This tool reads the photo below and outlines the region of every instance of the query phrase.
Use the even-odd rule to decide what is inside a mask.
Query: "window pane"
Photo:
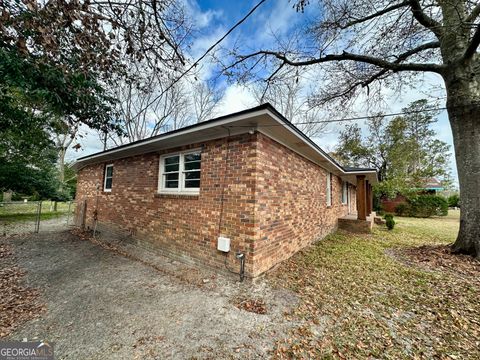
[[[105,189],[111,189],[112,187],[112,178],[110,177],[111,178],[107,178],[105,184]]]
[[[178,188],[178,182],[177,180],[169,181],[167,179],[165,188]]]
[[[190,154],[185,154],[184,157],[184,161],[187,162],[196,161],[200,161],[201,159],[201,153],[192,153]]]
[[[189,162],[184,164],[184,170],[196,170],[201,168],[201,162],[197,161],[195,162]]]
[[[194,171],[190,172],[186,172],[185,175],[185,179],[200,179],[200,171]]]
[[[176,164],[180,163],[179,162],[179,157],[178,155],[176,156],[168,157],[164,159],[165,165]]]
[[[179,169],[179,164],[171,164],[167,165],[166,163],[165,168],[165,170],[163,171],[167,172],[178,171]]]
[[[185,188],[199,188],[200,186],[200,180],[186,180],[185,183]]]
[[[113,173],[113,166],[107,166],[106,169],[106,176],[108,177],[112,177]]]
[[[178,180],[179,176],[179,174],[177,173],[172,173],[168,174],[165,174],[165,177],[167,181]]]

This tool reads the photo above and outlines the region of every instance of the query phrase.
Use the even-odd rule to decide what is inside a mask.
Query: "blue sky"
[[[245,50],[262,48],[274,47],[272,33],[282,36],[287,36],[301,24],[314,18],[316,9],[314,3],[308,6],[304,14],[296,12],[292,7],[294,3],[287,0],[268,0],[254,14],[223,42],[222,46],[227,48],[239,43]],[[190,51],[190,57],[195,60],[211,45],[248,12],[259,1],[227,0],[185,0],[198,31],[195,35],[195,40]],[[445,96],[441,79],[435,75],[426,75],[415,89],[411,89],[399,95],[385,94],[387,105],[385,112],[398,112],[410,102],[423,98],[427,98],[431,94],[441,98]],[[218,116],[257,105],[248,90],[240,86],[226,82],[223,78],[216,79],[225,89],[225,95]],[[452,175],[456,180],[456,170],[453,153],[453,144],[451,132],[446,113],[444,110],[439,117],[439,121],[435,127],[439,138],[452,146],[452,159],[451,163]],[[342,128],[342,124],[330,125],[329,133],[314,139],[321,147],[328,151],[333,150],[338,138],[338,133]],[[71,158],[82,156],[101,150],[101,143],[97,137],[90,135],[83,139],[84,149],[81,154],[75,153],[70,153]],[[215,66],[207,59],[201,64],[203,81],[211,79],[215,73]],[[358,112],[358,116],[370,115],[364,112]],[[444,106],[444,101],[440,101],[440,106]],[[358,123],[363,126],[363,120]]]
[[[315,7],[313,3],[307,8],[305,13],[298,13],[292,8],[293,3],[286,0],[273,0],[265,3],[236,31],[228,41],[240,36],[247,47],[269,46],[269,31],[275,31],[286,34],[300,24],[306,21],[310,21],[315,14]],[[202,30],[206,34],[214,32],[218,29],[227,29],[246,14],[259,1],[232,1],[210,0],[197,0],[198,7],[204,12],[214,12],[218,15]],[[436,75],[426,75],[424,79],[424,85],[400,95],[390,97],[388,109],[384,112],[398,112],[411,101],[429,97],[433,88],[435,97],[445,97],[444,91],[437,89],[443,87],[441,78]],[[435,127],[438,138],[451,145],[452,153],[451,162],[452,176],[457,179],[455,161],[453,153],[453,140],[446,111],[441,111],[438,117],[439,120]],[[231,97],[236,99],[235,103],[225,108],[225,112],[240,110],[242,100],[247,106],[249,97],[239,90],[232,87],[226,89],[232,93]],[[335,135],[329,134],[314,140],[327,150],[332,150],[337,141],[338,132],[343,125],[338,125],[331,130]],[[440,101],[440,107],[444,107],[444,101]],[[365,113],[358,116],[368,115]],[[363,124],[362,120],[359,124]]]

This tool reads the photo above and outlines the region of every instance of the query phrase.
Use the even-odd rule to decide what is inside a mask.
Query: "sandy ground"
[[[35,221],[20,221],[18,220],[13,222],[0,220],[0,235],[7,236],[32,233],[35,231]],[[72,214],[68,218],[66,214],[58,217],[46,220],[41,220],[40,225],[39,232],[43,232],[60,231],[69,228],[69,224],[71,226],[73,221]]]
[[[118,254],[64,231],[21,236],[5,240],[13,244],[18,266],[27,271],[26,280],[28,285],[40,289],[47,311],[40,317],[26,323],[9,336],[10,339],[43,339],[54,343],[56,359],[189,359],[266,358],[276,339],[285,337],[289,329],[299,325],[286,320],[284,314],[292,310],[297,304],[297,299],[291,292],[271,289],[263,279],[239,283],[236,277],[231,278],[217,275],[213,272],[187,266],[159,256],[155,256],[156,269],[146,264]],[[267,314],[257,314],[238,309],[233,303],[239,298],[263,298],[267,307]]]

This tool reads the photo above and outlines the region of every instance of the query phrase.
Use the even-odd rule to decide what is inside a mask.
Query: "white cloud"
[[[196,38],[189,51],[189,55],[194,61],[204,54],[207,49],[211,46],[219,39],[224,35],[227,30],[223,26],[219,26],[201,35]],[[209,79],[213,76],[214,70],[217,65],[213,62],[209,60],[208,56],[200,64],[197,69],[200,79],[205,80]],[[221,44],[228,47],[228,39]]]
[[[224,15],[222,10],[215,9],[215,10],[211,9],[204,11],[200,8],[199,4],[194,0],[185,0],[184,3],[185,8],[188,14],[192,19],[197,30],[202,29],[207,27],[214,21],[218,19],[223,17]]]
[[[232,43],[235,37],[241,37],[246,47],[271,47],[274,40],[273,33],[281,37],[286,36],[307,18],[318,14],[309,13],[317,7],[311,6],[306,7],[307,14],[297,13],[292,7],[292,3],[287,0],[278,0],[271,5],[261,7],[256,13],[233,34],[223,42],[222,46],[228,48]],[[235,21],[244,14],[231,14],[227,17],[221,10],[202,10],[196,0],[184,0],[187,10],[193,21],[196,30],[195,39],[188,53],[191,58],[196,59],[209,47],[224,34]],[[382,90],[385,104],[382,110],[387,113],[399,112],[412,101],[424,98],[443,98],[445,94],[442,79],[433,74],[427,74],[419,77],[415,87],[410,88],[406,87],[400,94],[396,94],[391,90],[386,88]],[[219,116],[242,110],[258,104],[247,88],[240,85],[228,85],[225,90],[223,100],[217,112]],[[75,158],[103,150],[103,144],[96,134],[88,129],[86,137],[80,140],[83,149],[79,152],[69,151],[68,158]],[[333,150],[338,140],[338,133],[343,127],[344,123],[337,123],[329,125],[329,133],[314,139],[324,150],[329,151]],[[451,131],[446,114],[444,111],[439,117],[439,121],[435,127],[439,138],[451,145],[453,154],[453,142]],[[216,64],[209,62],[208,58],[203,61],[199,70],[200,80],[206,80],[212,77]],[[373,114],[365,106],[365,101],[360,99],[356,105],[351,108],[353,115],[361,116]],[[303,79],[308,89],[309,84],[318,86],[315,70],[311,69],[304,74]],[[451,165],[454,177],[456,174],[455,159],[453,155]],[[365,132],[364,121],[357,121]],[[445,101],[440,101],[442,107]]]
[[[251,93],[245,87],[238,85],[230,85],[226,90],[220,106],[217,112],[219,116],[243,110],[247,108],[252,107],[259,104],[255,100]]]
[[[72,161],[84,156],[86,156],[98,152],[103,151],[103,144],[99,137],[97,132],[91,129],[84,125],[82,125],[79,131],[79,135],[76,140],[72,143],[72,147],[67,150],[66,159],[68,161]],[[77,150],[73,148],[77,143],[82,146]]]

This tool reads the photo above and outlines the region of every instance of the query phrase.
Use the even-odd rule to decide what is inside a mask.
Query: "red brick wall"
[[[254,221],[253,217],[255,177],[255,135],[246,134],[229,140],[229,160],[226,168],[226,140],[222,139],[157,153],[152,153],[113,161],[114,166],[112,192],[103,192],[103,177],[105,163],[86,167],[78,173],[77,202],[87,201],[87,225],[93,227],[93,212],[97,206],[99,226],[112,231],[117,228],[132,235],[148,246],[154,245],[158,250],[186,261],[200,262],[215,267],[224,268],[225,255],[216,250],[216,243],[219,232],[232,239],[232,250],[248,251],[252,244],[254,232]],[[158,182],[159,156],[163,153],[202,147],[201,189],[198,196],[164,195],[157,194]],[[222,186],[225,178],[227,184],[224,195],[223,217],[220,225]],[[239,262],[234,259],[234,254],[230,253],[228,263],[237,270]],[[247,255],[247,268],[251,268],[252,257]],[[97,182],[101,189],[98,194],[98,206],[96,196],[96,186]]]
[[[382,198],[381,201],[381,207],[384,212],[391,213],[395,213],[395,209],[398,205],[407,203],[406,198],[402,195],[398,194],[394,199]]]
[[[230,268],[238,271],[238,262],[233,255],[237,249],[246,253],[246,273],[255,276],[267,270],[313,241],[324,236],[336,228],[337,218],[348,213],[348,206],[341,204],[341,180],[333,175],[332,182],[332,208],[326,208],[326,171],[313,163],[264,135],[258,134],[245,134],[231,138],[228,142],[228,164],[226,160],[227,139],[221,139],[156,153],[152,153],[113,161],[114,166],[112,192],[103,192],[104,163],[85,167],[78,174],[77,202],[87,201],[87,226],[94,227],[93,215],[96,208],[98,215],[98,228],[104,232],[119,231],[130,235],[143,245],[183,260],[204,264],[224,270],[225,255],[216,249],[219,234],[232,238],[231,251],[227,259]],[[158,188],[159,156],[164,153],[202,147],[201,189],[198,196],[168,195],[157,195]],[[225,187],[223,211],[221,204],[223,183]],[[355,199],[353,195],[351,209],[355,210]],[[101,185],[97,197],[96,184]]]
[[[326,191],[327,171],[275,141],[263,135],[259,135],[259,140],[257,146],[257,176],[256,199],[256,231],[254,257],[254,274],[262,273],[281,261],[289,257],[313,241],[322,238],[337,228],[338,218],[348,213],[348,205],[341,202],[342,181],[336,176],[332,175],[332,206],[327,208]]]

